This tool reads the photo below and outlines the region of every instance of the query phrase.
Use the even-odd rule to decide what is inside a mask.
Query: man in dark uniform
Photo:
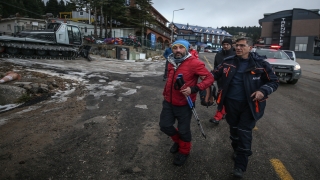
[[[235,55],[235,52],[233,47],[232,46],[232,40],[229,38],[222,40],[222,45],[223,49],[219,52],[216,54],[214,64],[214,68],[215,68],[220,64],[222,63],[223,59],[230,56]],[[221,111],[218,111],[217,109],[216,113],[213,118],[212,117],[209,121],[216,124],[219,124],[219,121],[223,119],[226,113],[225,112],[225,108],[223,107]],[[219,81],[217,81],[218,90],[221,86],[221,80]]]
[[[219,111],[225,105],[226,115],[226,120],[229,125],[231,144],[234,151],[233,155],[234,161],[233,174],[235,177],[242,178],[244,172],[246,171],[248,163],[248,157],[252,155],[251,147],[252,141],[252,131],[257,121],[263,116],[266,105],[266,100],[270,94],[277,90],[279,84],[279,80],[269,63],[265,61],[266,57],[258,55],[257,53],[251,52],[253,41],[249,38],[241,38],[236,40],[236,55],[225,58],[221,64],[213,70],[214,78],[222,81],[218,94],[217,102]]]

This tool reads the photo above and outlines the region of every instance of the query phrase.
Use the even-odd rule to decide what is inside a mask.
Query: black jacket
[[[234,55],[236,55],[236,54],[233,47],[232,47],[228,50],[223,50],[223,49],[216,54],[214,62],[214,66],[215,68],[220,64],[221,64],[223,60],[227,57]]]
[[[232,47],[228,50],[222,50],[216,54],[214,62],[214,68],[217,68],[219,64],[221,64],[225,58],[226,58],[230,56],[236,55],[236,54],[233,47]],[[221,80],[218,80],[217,83],[218,87],[220,87],[222,83]]]
[[[249,63],[247,68],[244,74],[244,84],[248,102],[252,113],[255,119],[256,120],[260,119],[263,115],[266,104],[266,100],[270,94],[277,90],[279,84],[279,80],[272,69],[269,63],[265,61],[266,57],[264,56],[260,56],[255,53],[249,53]],[[222,84],[219,88],[218,93],[217,105],[218,103],[218,110],[222,109],[228,88],[231,81],[237,70],[240,58],[234,55],[224,59],[223,63],[218,66],[213,72],[215,79],[221,80]],[[259,101],[253,101],[253,97],[250,97],[252,93],[258,90],[265,94],[263,99]]]

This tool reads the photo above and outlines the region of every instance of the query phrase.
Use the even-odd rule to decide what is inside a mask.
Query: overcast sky
[[[239,1],[233,0],[152,0],[154,6],[168,21],[172,22],[173,10],[184,8],[184,10],[174,12],[174,22],[183,24],[196,25],[206,27],[212,27],[214,28],[224,26],[259,26],[258,20],[264,18],[263,13],[273,13],[285,10],[292,10],[293,8],[312,9],[320,9],[320,0],[243,0]]]

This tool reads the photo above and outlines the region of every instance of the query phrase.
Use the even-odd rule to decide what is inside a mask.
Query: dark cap
[[[222,44],[227,43],[231,45],[232,45],[232,39],[228,38],[224,39],[222,42]]]

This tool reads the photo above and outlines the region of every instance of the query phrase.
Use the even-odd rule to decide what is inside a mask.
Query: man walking
[[[190,54],[196,58],[199,59],[198,52],[194,49],[192,44],[190,44],[189,51]]]
[[[168,56],[173,53],[172,52],[171,45],[173,44],[169,43],[169,46],[165,51],[163,55],[164,56],[166,60],[165,69],[163,77],[163,81],[166,81],[167,77],[168,65]]]
[[[187,102],[186,96],[189,96],[194,104],[198,91],[206,89],[208,87],[213,83],[214,79],[211,73],[206,68],[204,63],[194,57],[188,52],[189,46],[189,42],[180,38],[179,40],[175,41],[172,46],[173,54],[169,55],[168,59],[170,63],[168,65],[168,79],[166,82],[163,92],[164,100],[162,104],[162,108],[159,125],[162,132],[171,137],[174,143],[170,150],[171,153],[179,152],[175,157],[173,163],[179,166],[183,165],[187,159],[191,149],[191,133],[190,126],[192,115],[192,111]],[[175,88],[177,84],[176,80],[179,74],[182,74],[185,84],[181,89]],[[174,126],[176,119],[178,123],[176,129]],[[201,75],[202,81],[198,83],[198,79]]]
[[[236,55],[224,59],[224,60],[213,72],[215,79],[222,81],[218,94],[218,110],[222,110],[224,104],[227,115],[226,113],[226,120],[229,125],[231,144],[234,151],[233,157],[234,159],[234,165],[233,174],[235,177],[242,178],[244,172],[247,170],[248,158],[252,153],[251,149],[252,135],[252,129],[255,127],[256,121],[260,119],[263,115],[266,104],[266,100],[270,94],[277,90],[280,82],[268,62],[264,61],[265,56],[260,56],[256,53],[250,52],[252,48],[253,43],[250,38],[241,38],[236,40]]]
[[[222,50],[216,54],[214,62],[214,68],[218,67],[218,65],[222,63],[225,58],[236,54],[232,46],[232,40],[229,38],[227,38],[222,41]],[[213,118],[212,117],[209,121],[216,124],[219,124],[220,120],[222,120],[224,117],[226,113],[225,114],[225,110],[224,105],[221,110],[222,111],[217,110],[216,113]],[[218,89],[221,88],[221,84],[222,84],[221,80],[215,82],[217,82]]]

